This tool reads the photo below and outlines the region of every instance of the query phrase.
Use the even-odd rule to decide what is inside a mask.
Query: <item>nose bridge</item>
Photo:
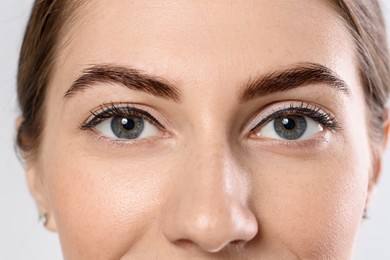
[[[238,166],[233,157],[230,145],[222,135],[218,137],[203,135],[187,146],[186,159],[182,162],[177,185],[173,196],[170,202],[169,212],[165,229],[166,234],[171,241],[190,241],[202,249],[211,252],[217,251],[233,241],[247,241],[254,237],[257,232],[257,224],[254,216],[246,205],[246,200],[248,193],[248,188]]]
[[[219,140],[208,137],[196,139],[188,148],[185,161],[180,174],[180,187],[184,190],[178,190],[181,201],[186,203],[182,206],[188,206],[185,212],[192,212],[189,217],[198,218],[199,221],[207,216],[215,215],[214,211],[222,213],[227,210],[223,205],[227,203],[233,194],[231,184],[233,176],[229,170],[231,162],[227,162],[230,158],[228,145]]]
[[[235,194],[234,189],[239,187],[239,179],[243,179],[243,176],[240,176],[238,164],[233,156],[232,149],[228,142],[222,136],[211,138],[206,138],[198,139],[191,150],[191,154],[187,162],[188,169],[187,174],[192,180],[190,184],[192,189],[200,191],[207,196],[214,196],[215,199],[227,200]]]

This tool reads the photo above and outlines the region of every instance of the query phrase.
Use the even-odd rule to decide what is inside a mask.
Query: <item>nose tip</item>
[[[165,235],[170,241],[179,246],[187,247],[190,245],[194,246],[206,252],[213,253],[219,252],[230,245],[243,246],[255,237],[258,231],[257,220],[250,210],[245,206],[230,204],[222,207],[210,208],[202,210],[189,210],[185,212],[188,214],[177,215],[175,219],[173,217],[171,223],[166,223]]]
[[[244,245],[249,241],[253,239],[257,233],[257,222],[254,215],[242,208],[239,210],[234,210],[228,214],[220,214],[216,215],[208,214],[201,214],[186,222],[188,224],[183,227],[183,237],[187,237],[187,241],[191,242],[206,252],[215,253],[230,245]]]

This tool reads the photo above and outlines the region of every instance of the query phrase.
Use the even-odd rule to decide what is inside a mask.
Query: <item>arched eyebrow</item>
[[[334,88],[348,96],[351,94],[350,88],[337,74],[330,69],[320,64],[314,63],[299,63],[286,69],[265,74],[249,80],[243,86],[244,91],[240,97],[240,102],[243,103],[258,97],[264,96],[279,92],[291,90],[299,87],[312,85],[321,83]],[[132,90],[141,91],[179,103],[181,99],[181,93],[175,85],[162,78],[147,74],[139,70],[133,68],[106,64],[98,64],[85,69],[79,78],[77,78],[66,92],[63,98],[68,98],[94,85],[104,83],[112,83],[122,85]]]
[[[308,86],[316,84],[323,84],[332,87],[350,97],[351,93],[350,88],[345,81],[340,78],[334,71],[320,64],[314,63],[299,63],[287,69],[273,72],[260,76],[254,79],[249,79],[244,85],[244,90],[240,98],[241,104],[257,97],[264,96],[279,92],[291,90],[299,87]]]
[[[139,70],[132,68],[106,64],[98,64],[100,65],[95,65],[84,70],[79,78],[77,78],[66,92],[64,97],[68,98],[72,96],[76,93],[84,90],[94,85],[104,83],[112,83],[122,85],[132,90],[141,91],[176,102],[180,102],[181,96],[180,91],[172,84],[166,80],[158,77],[149,75]]]

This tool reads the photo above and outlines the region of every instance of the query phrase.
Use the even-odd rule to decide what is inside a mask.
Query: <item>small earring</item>
[[[43,226],[46,226],[48,221],[48,214],[44,213],[40,213],[42,214],[39,214],[38,221],[39,224]]]
[[[368,220],[369,218],[368,210],[369,209],[365,208],[363,214],[363,218],[364,220]]]

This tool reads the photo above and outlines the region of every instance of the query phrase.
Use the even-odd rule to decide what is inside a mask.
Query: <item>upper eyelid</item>
[[[307,108],[291,107],[292,108],[287,108],[275,111],[264,118],[257,124],[255,125],[257,126],[252,127],[250,131],[252,131],[264,124],[281,115],[289,114],[287,113],[289,112],[294,112],[294,114],[308,115],[302,112],[304,110],[309,113],[313,112],[317,112],[315,110]]]

